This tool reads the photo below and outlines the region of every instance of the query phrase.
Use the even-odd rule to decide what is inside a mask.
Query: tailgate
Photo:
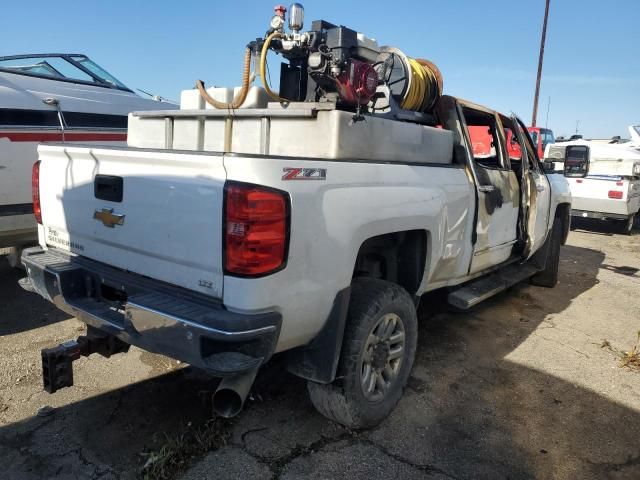
[[[223,192],[226,175],[221,154],[193,154],[122,149],[69,147],[65,146],[40,146],[40,191],[45,239],[47,245],[63,249],[123,269],[220,298],[222,294],[222,222]]]

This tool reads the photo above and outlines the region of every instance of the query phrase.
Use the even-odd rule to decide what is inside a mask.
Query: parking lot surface
[[[560,283],[554,290],[521,284],[468,312],[457,312],[447,307],[440,292],[424,296],[420,311],[420,340],[415,366],[403,398],[391,416],[374,430],[351,432],[318,415],[307,398],[305,382],[287,373],[278,357],[261,372],[243,413],[231,420],[212,419],[209,401],[216,382],[174,360],[136,350],[107,359],[95,355],[75,363],[75,386],[50,395],[41,390],[40,350],[83,334],[83,324],[52,307],[36,295],[21,291],[16,282],[24,273],[10,269],[3,258],[0,263],[0,478],[20,480],[49,478],[78,479],[180,478],[185,479],[349,478],[354,479],[401,478],[465,479],[477,478],[640,479],[640,372],[621,365],[621,357],[636,344],[640,323],[640,235],[624,236],[597,222],[579,222],[562,251]]]

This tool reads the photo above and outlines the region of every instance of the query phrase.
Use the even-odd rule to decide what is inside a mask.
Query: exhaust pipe
[[[225,418],[230,418],[236,416],[242,409],[246,398],[254,382],[258,368],[253,368],[245,373],[238,375],[223,378],[213,396],[213,409],[216,414]]]

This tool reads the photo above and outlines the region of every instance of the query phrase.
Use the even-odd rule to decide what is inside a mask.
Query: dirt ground
[[[454,312],[444,304],[442,293],[425,296],[420,310],[421,330],[416,363],[406,393],[391,416],[373,431],[351,432],[319,416],[308,401],[304,382],[286,373],[278,358],[261,372],[243,414],[231,420],[211,419],[209,400],[215,384],[201,373],[169,359],[135,349],[109,359],[89,357],[75,362],[75,387],[50,395],[41,389],[40,350],[80,335],[83,325],[15,285],[21,274],[0,260],[0,479],[20,480],[52,478],[79,479],[180,478],[184,480],[209,479],[329,478],[374,479],[380,478],[489,479],[640,479],[640,372],[620,366],[622,352],[633,349],[640,327],[640,233],[628,238],[597,222],[580,222],[562,251],[560,284],[553,290],[520,284],[467,313]]]

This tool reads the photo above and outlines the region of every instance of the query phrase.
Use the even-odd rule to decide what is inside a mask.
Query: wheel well
[[[562,234],[562,244],[565,244],[569,234],[571,221],[571,205],[568,203],[562,203],[557,205],[555,213],[555,219],[561,220],[563,229]]]
[[[353,277],[367,276],[386,280],[400,285],[412,294],[418,290],[423,278],[426,260],[427,246],[427,232],[423,230],[411,230],[391,233],[373,237],[365,241],[360,248],[356,259]]]

